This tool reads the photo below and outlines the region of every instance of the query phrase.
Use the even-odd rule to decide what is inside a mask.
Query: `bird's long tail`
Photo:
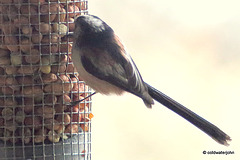
[[[216,126],[206,120],[187,108],[182,105],[164,94],[151,86],[147,84],[150,96],[157,101],[176,113],[184,118],[207,134],[216,141],[221,144],[228,146],[228,141],[231,141],[231,138]]]

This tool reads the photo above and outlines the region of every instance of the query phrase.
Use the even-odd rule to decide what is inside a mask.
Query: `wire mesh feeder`
[[[91,159],[91,121],[89,117],[91,113],[91,98],[87,99],[79,105],[72,107],[65,104],[83,98],[91,93],[90,89],[81,81],[71,61],[71,52],[72,43],[71,39],[67,38],[66,33],[74,31],[74,18],[81,14],[87,14],[87,1],[75,0],[0,0],[0,159],[22,159],[50,159],[64,160],[73,159]]]

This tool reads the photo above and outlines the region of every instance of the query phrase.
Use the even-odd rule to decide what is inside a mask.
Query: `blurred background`
[[[107,97],[99,94],[94,96],[93,111],[94,116],[92,127],[92,160],[147,160],[157,160],[162,159],[175,160],[180,159],[193,160],[235,160],[240,158],[240,131],[239,122],[240,104],[239,100],[240,96],[240,12],[239,8],[240,2],[236,0],[221,1],[213,0],[170,0],[166,1],[152,0],[109,0],[93,1],[89,0],[89,13],[100,17],[113,28],[125,45],[139,69],[144,80],[158,89],[216,125],[232,137],[231,145],[227,147],[220,145],[185,120],[163,106],[156,102],[152,109],[147,109],[141,99],[127,93],[120,97],[114,96]],[[232,151],[236,154],[228,155],[204,155],[202,151]]]

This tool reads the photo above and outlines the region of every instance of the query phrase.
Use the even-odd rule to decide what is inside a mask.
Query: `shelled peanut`
[[[74,19],[82,12],[87,10],[86,3],[79,0],[0,0],[0,140],[7,141],[14,143],[20,142],[26,144],[33,143],[41,143],[47,140],[53,142],[57,142],[61,139],[65,139],[74,134],[79,132],[80,127],[87,132],[89,109],[89,103],[88,101],[73,107],[66,104],[82,98],[88,95],[88,88],[79,78],[79,76],[71,61],[71,55],[72,41],[66,35],[70,32],[74,32]]]

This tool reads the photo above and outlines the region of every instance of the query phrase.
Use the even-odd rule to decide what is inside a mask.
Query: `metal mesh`
[[[69,32],[73,32],[74,28],[74,18],[82,14],[87,14],[87,1],[79,0],[0,0],[0,160],[13,159],[47,159],[51,160],[86,159],[91,159],[91,116],[91,98],[84,101],[79,105],[73,107],[66,104],[86,97],[92,92],[79,77],[71,60],[71,56],[72,40],[66,36]]]

